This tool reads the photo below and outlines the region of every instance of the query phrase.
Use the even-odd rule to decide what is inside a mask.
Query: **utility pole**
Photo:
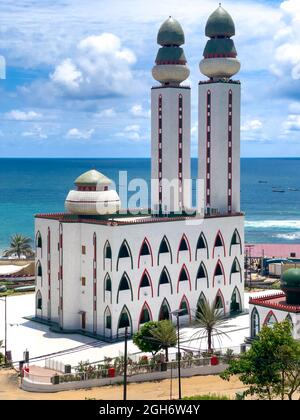
[[[123,400],[126,401],[127,399],[127,363],[128,355],[127,357],[128,352],[128,348],[127,350],[128,344],[128,327],[125,327],[125,333],[124,352],[124,376],[123,395]]]
[[[172,312],[170,312],[170,314],[176,316],[177,322],[177,336],[178,358],[178,397],[180,401],[182,397],[181,386],[181,361],[180,342],[180,336],[179,331],[180,333],[179,324],[179,317],[181,313],[182,315],[184,311],[183,309],[179,309]]]
[[[5,366],[7,363],[7,296],[4,296],[4,299],[0,299],[2,302],[3,300],[5,305],[4,312],[4,316],[5,330],[4,349],[4,358]]]

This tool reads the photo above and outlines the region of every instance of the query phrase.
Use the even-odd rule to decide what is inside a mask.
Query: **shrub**
[[[213,394],[205,394],[201,395],[197,395],[189,397],[185,397],[181,399],[185,400],[230,400],[230,398],[225,395]]]

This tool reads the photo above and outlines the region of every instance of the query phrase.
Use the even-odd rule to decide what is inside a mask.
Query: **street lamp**
[[[176,316],[177,322],[177,337],[178,355],[178,379],[179,393],[178,391],[179,396],[179,400],[181,400],[182,396],[181,393],[181,365],[180,367],[181,361],[180,343],[179,328],[179,317],[184,311],[184,309],[180,309],[172,312],[170,312],[170,314]]]
[[[1,299],[0,297],[0,300],[5,302],[5,348],[4,353],[5,351],[4,360],[6,365],[7,361],[7,296],[4,296],[4,299]]]
[[[128,328],[126,325],[125,329],[125,333],[124,352],[124,377],[123,396],[123,400],[126,401],[127,399],[127,363],[128,345]]]
[[[251,251],[254,246],[255,245],[248,245],[244,246],[246,247],[247,255],[249,258],[249,285],[250,291],[252,287],[252,283],[251,266]],[[247,273],[247,271],[248,262],[247,260],[246,271]],[[248,260],[248,258],[246,259]]]

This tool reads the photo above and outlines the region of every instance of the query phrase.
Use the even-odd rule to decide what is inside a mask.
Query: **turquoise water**
[[[67,193],[72,188],[74,179],[83,172],[92,168],[98,169],[112,179],[118,184],[118,177],[119,171],[128,171],[128,180],[135,178],[144,178],[148,183],[150,176],[150,159],[94,159],[0,159],[0,250],[6,248],[10,236],[14,233],[22,233],[33,237],[34,221],[33,215],[42,212],[55,212],[64,210],[64,201]],[[246,214],[246,240],[250,242],[295,243],[300,241],[300,159],[257,159],[243,158],[241,162],[241,208]],[[192,176],[196,179],[197,169],[197,159],[192,159]],[[277,193],[272,191],[272,187],[284,189],[285,193]],[[287,188],[299,189],[299,191],[292,191]]]

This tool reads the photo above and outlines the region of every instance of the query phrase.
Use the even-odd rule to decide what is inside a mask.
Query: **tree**
[[[245,353],[241,355],[240,359],[231,361],[228,368],[221,375],[222,379],[229,380],[232,375],[238,375],[240,379],[244,384],[249,386],[245,394],[255,395],[260,399],[271,399],[276,398],[293,400],[293,394],[300,389],[300,343],[293,338],[291,332],[292,326],[288,320],[283,322],[274,324],[272,327],[264,326],[249,350]]]
[[[214,301],[211,305],[207,300],[203,299],[198,303],[196,312],[195,317],[195,325],[201,329],[194,334],[193,333],[192,339],[197,338],[202,338],[207,335],[207,347],[208,353],[213,353],[213,335],[220,336],[224,335],[227,336],[227,334],[219,329],[225,323],[225,318],[221,309],[216,308]]]
[[[4,363],[4,356],[0,351],[0,365]],[[4,341],[0,340],[0,349],[3,345],[3,342]]]
[[[156,342],[159,347],[159,349],[164,349],[165,353],[166,362],[168,362],[168,349],[175,346],[177,342],[177,336],[175,326],[168,320],[163,320],[158,322],[156,327],[150,330],[150,332],[153,338]]]
[[[159,344],[153,337],[151,333],[152,330],[158,326],[158,322],[151,321],[146,323],[141,327],[139,331],[134,334],[133,338],[133,342],[141,351],[146,352],[151,352],[152,354],[153,355],[157,353],[161,348]]]
[[[4,251],[4,256],[7,257],[11,256],[16,254],[20,259],[22,255],[23,255],[27,257],[33,256],[34,254],[31,246],[32,240],[32,239],[21,234],[16,234],[11,236],[10,241],[10,248]]]

